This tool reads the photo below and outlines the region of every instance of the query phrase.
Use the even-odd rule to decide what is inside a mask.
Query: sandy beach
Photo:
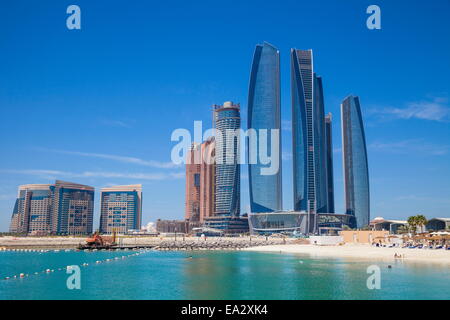
[[[313,257],[351,258],[375,260],[390,262],[399,261],[403,261],[437,263],[450,264],[450,250],[442,250],[418,249],[375,247],[368,245],[354,245],[350,244],[341,246],[321,246],[309,245],[288,244],[284,245],[275,245],[260,247],[255,247],[244,249],[250,251],[288,253],[306,255]],[[394,258],[395,253],[402,255],[405,258]]]

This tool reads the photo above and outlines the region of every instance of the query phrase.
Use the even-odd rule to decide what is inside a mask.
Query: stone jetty
[[[195,241],[162,241],[156,246],[152,248],[155,250],[167,251],[170,250],[236,250],[253,247],[272,245],[278,245],[283,243],[279,241],[267,240],[245,240],[241,241],[225,240],[214,240],[210,239],[207,241],[201,241],[203,240]]]

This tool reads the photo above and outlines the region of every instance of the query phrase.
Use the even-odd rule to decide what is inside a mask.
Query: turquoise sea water
[[[450,299],[450,269],[448,265],[396,262],[389,270],[388,263],[372,262],[368,260],[330,259],[320,259],[297,255],[237,251],[233,252],[206,251],[196,252],[161,252],[149,251],[132,257],[133,251],[117,252],[67,252],[0,252],[0,279],[10,276],[11,280],[0,280],[0,299]],[[79,265],[81,269],[81,290],[68,290],[66,283],[69,276],[63,268],[68,265]],[[371,264],[377,264],[381,269],[381,290],[367,290],[366,282],[368,275],[366,271]],[[29,277],[13,279],[12,277],[21,273],[29,274]],[[55,269],[52,273],[44,273],[45,269]],[[95,264],[96,260],[103,260],[101,264]],[[125,255],[125,259],[113,260]],[[82,263],[90,263],[83,267]]]

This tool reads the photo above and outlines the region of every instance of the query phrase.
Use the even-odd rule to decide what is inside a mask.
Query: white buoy
[[[20,273],[20,278],[24,278],[26,276],[22,273]]]
[[[50,273],[52,271],[50,269],[46,269],[46,273]]]
[[[96,263],[98,264],[102,262],[97,260]]]

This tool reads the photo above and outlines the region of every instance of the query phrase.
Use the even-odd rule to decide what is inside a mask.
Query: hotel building
[[[187,155],[186,168],[186,191],[185,214],[185,220],[192,222],[204,222],[204,219],[214,215],[215,199],[215,165],[214,161],[215,153],[215,139],[212,137],[202,144],[196,143],[193,144]]]
[[[215,201],[215,189],[216,183],[215,178],[216,174],[215,155],[215,140],[213,136],[209,139],[201,144],[201,152],[203,159],[200,170],[200,222],[204,222],[205,219],[214,215]]]
[[[342,140],[344,184],[345,202],[346,213],[356,218],[356,227],[361,228],[369,224],[370,216],[370,201],[369,184],[368,161],[365,135],[359,98],[350,95],[341,103]]]
[[[115,231],[119,233],[126,233],[130,230],[138,230],[141,228],[142,210],[142,187],[141,183],[136,185],[114,186],[101,189],[101,206],[100,229],[100,233],[111,233]]]
[[[186,164],[186,178],[185,213],[185,220],[194,221],[200,221],[200,186],[201,164],[202,160],[201,153],[201,145],[198,143],[193,143],[187,155]]]
[[[94,188],[88,186],[57,180],[54,184],[50,185],[46,184],[32,184],[19,186],[18,195],[14,208],[11,220],[10,232],[28,234],[87,234],[92,233],[94,198]]]
[[[248,130],[255,130],[258,145],[249,143],[248,150],[248,159],[252,159],[252,152],[257,163],[248,163],[249,181],[250,209],[252,213],[270,212],[282,210],[281,137],[280,94],[280,59],[278,49],[266,42],[264,44],[256,46],[254,53],[249,86],[248,105]],[[278,144],[278,154],[271,157],[278,157],[279,169],[275,174],[269,175],[265,175],[261,174],[261,170],[265,167],[269,167],[269,164],[262,164],[258,152],[262,139],[261,132],[267,131],[267,139],[266,150],[270,151],[273,142]],[[272,135],[276,130],[278,133],[278,139],[272,139]]]
[[[57,180],[54,185],[51,186],[53,199],[52,204],[51,233],[72,235],[75,234],[88,234],[92,233],[93,225],[94,197],[94,188],[89,186]]]
[[[52,200],[52,196],[51,185],[47,184],[30,184],[19,186],[17,199],[13,211],[10,228],[10,232],[15,233],[47,234],[50,232],[50,220]]]

